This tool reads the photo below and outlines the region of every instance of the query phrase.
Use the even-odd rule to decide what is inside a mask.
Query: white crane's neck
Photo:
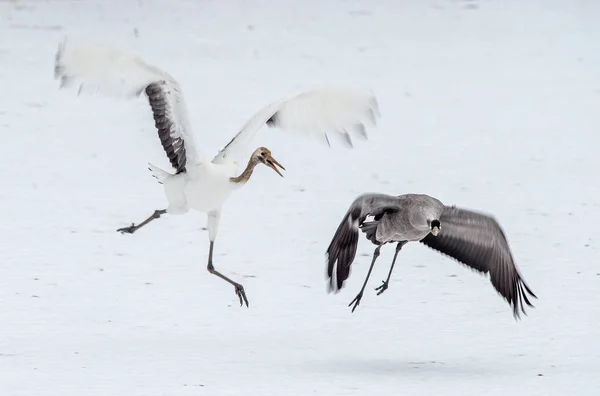
[[[243,185],[247,182],[252,175],[255,167],[256,167],[259,162],[256,160],[254,156],[252,156],[249,160],[247,165],[243,172],[238,176],[236,177],[232,177],[228,180],[233,183],[236,184]]]

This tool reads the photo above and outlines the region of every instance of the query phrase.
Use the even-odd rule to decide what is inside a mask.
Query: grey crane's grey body
[[[378,194],[364,194],[354,200],[339,226],[327,250],[327,272],[330,292],[339,292],[350,275],[351,265],[355,259],[360,231],[376,246],[368,273],[360,292],[350,304],[353,312],[360,302],[375,262],[382,246],[388,243],[397,243],[396,250],[387,279],[377,289],[378,295],[386,291],[399,251],[407,242],[417,241],[440,252],[481,273],[489,273],[491,282],[497,291],[512,307],[515,318],[520,318],[520,311],[525,313],[524,304],[533,307],[527,295],[537,298],[524,281],[515,263],[505,236],[498,222],[491,216],[465,209],[445,205],[436,198],[420,194],[408,194],[397,196]],[[370,215],[373,219],[367,220]]]

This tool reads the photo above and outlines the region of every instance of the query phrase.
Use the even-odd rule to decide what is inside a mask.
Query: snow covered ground
[[[457,0],[137,1],[0,1],[0,117],[2,186],[0,196],[0,396],[167,395],[595,395],[600,387],[600,240],[595,232],[600,222],[600,111],[600,4],[596,1]],[[326,83],[351,83],[374,88],[383,117],[369,140],[352,150],[323,148],[303,141],[286,142],[273,130],[263,130],[255,145],[265,144],[288,170],[283,179],[264,167],[228,202],[216,244],[216,267],[245,284],[251,308],[240,308],[231,287],[205,271],[208,244],[204,214],[164,217],[133,236],[116,233],[117,228],[139,221],[165,204],[161,188],[145,168],[149,161],[168,168],[144,99],[128,101],[76,96],[75,90],[59,91],[53,77],[53,61],[58,42],[66,35],[119,46],[136,52],[176,76],[183,84],[197,138],[206,154],[216,153],[254,112],[273,99]],[[366,273],[372,245],[361,239],[358,259],[347,287],[336,296],[325,293],[324,251],[353,197],[367,191],[432,194],[445,202],[494,213],[504,227],[524,277],[540,299],[521,322],[514,321],[510,309],[485,278],[416,243],[403,249],[389,291],[378,297],[373,290],[386,275],[394,248],[385,249],[360,307],[352,315],[347,305],[355,296]]]

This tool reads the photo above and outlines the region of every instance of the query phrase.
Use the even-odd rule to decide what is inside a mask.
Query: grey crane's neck
[[[249,179],[258,163],[257,160],[256,162],[252,156],[249,160],[247,165],[245,169],[239,176],[235,177],[231,177],[229,180],[233,183],[242,185],[246,183]]]

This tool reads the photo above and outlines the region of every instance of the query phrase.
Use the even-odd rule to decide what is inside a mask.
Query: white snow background
[[[600,274],[598,229],[600,221],[600,5],[599,1],[467,0],[127,1],[14,1],[0,1],[0,175],[0,396],[309,395],[596,395],[600,388]],[[277,98],[325,84],[349,83],[374,89],[383,115],[367,142],[358,142],[353,150],[325,147],[301,140],[286,141],[277,130],[264,128],[252,146],[267,145],[287,170],[283,179],[264,166],[227,202],[216,242],[215,267],[245,284],[251,308],[240,308],[232,287],[205,271],[208,245],[204,215],[166,216],[133,235],[120,235],[115,229],[141,220],[166,203],[162,190],[146,169],[147,161],[170,169],[160,146],[145,97],[128,101],[77,95],[76,89],[60,91],[53,77],[54,53],[64,36],[119,46],[137,53],[177,77],[184,89],[198,143],[205,153],[214,155],[255,111]],[[373,289],[386,277],[394,248],[384,249],[362,302],[354,314],[348,309],[366,274],[373,246],[362,237],[350,281],[341,294],[327,295],[324,277],[324,253],[342,216],[356,195],[372,191],[394,194],[417,192],[436,196],[444,202],[493,213],[503,226],[523,275],[539,299],[519,323],[486,278],[421,245],[409,243],[401,253],[389,290],[377,297]]]

